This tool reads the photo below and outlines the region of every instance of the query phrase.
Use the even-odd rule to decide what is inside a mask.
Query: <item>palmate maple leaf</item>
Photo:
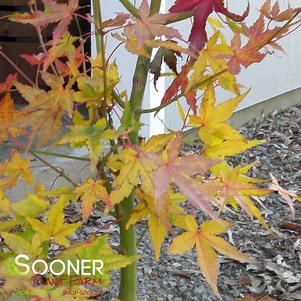
[[[259,63],[260,62],[266,57],[267,53],[260,53],[257,49],[253,50],[249,47],[245,46],[246,47],[242,47],[241,40],[241,35],[238,31],[234,36],[231,42],[231,47],[233,51],[233,54],[228,62],[228,68],[229,72],[233,74],[237,74],[239,73],[241,69],[241,65],[245,67],[246,68],[255,63]]]
[[[263,218],[259,209],[255,206],[253,201],[251,200],[250,196],[261,196],[269,194],[273,191],[269,189],[257,187],[254,183],[262,182],[261,180],[255,179],[245,176],[245,174],[254,166],[252,165],[231,167],[227,163],[223,162],[223,163],[216,166],[211,169],[214,175],[220,179],[222,184],[222,188],[219,194],[221,200],[220,209],[221,211],[225,205],[229,203],[236,209],[238,204],[251,218],[256,217],[260,222],[270,233],[274,234],[270,229],[267,224]]]
[[[137,46],[139,48],[143,46],[146,40],[150,39],[151,36],[155,36],[160,37],[164,36],[167,38],[182,38],[178,30],[169,27],[164,24],[176,17],[176,15],[172,14],[160,14],[156,13],[151,15],[150,7],[147,0],[143,0],[139,9],[138,8],[139,19],[132,17],[134,24],[130,24],[129,27],[136,38],[138,43]]]
[[[197,108],[197,103],[196,90],[191,90],[187,92],[186,91],[189,83],[188,74],[190,71],[190,66],[187,64],[185,64],[179,73],[173,81],[172,83],[167,89],[161,101],[161,105],[167,104],[174,97],[178,94],[179,90],[184,94],[188,105],[191,107],[192,111],[196,114]]]
[[[53,241],[66,247],[70,246],[70,243],[66,237],[70,235],[75,232],[77,228],[81,225],[81,223],[69,224],[64,224],[64,200],[58,200],[49,210],[46,215],[47,221],[48,223],[46,224],[37,219],[31,218],[27,218],[28,223],[32,226],[33,229],[40,238],[41,242],[48,241]]]
[[[91,120],[85,120],[83,116],[76,110],[73,117],[74,125],[68,126],[69,131],[56,142],[59,145],[65,144],[69,144],[73,147],[81,147],[86,146],[89,151],[90,163],[91,170],[95,170],[103,149],[103,142],[106,140],[113,139],[117,137],[116,133],[112,130],[107,128],[107,121],[103,118],[98,120],[95,124],[91,124]]]
[[[5,242],[9,247],[16,254],[24,254],[24,252],[33,258],[38,257],[42,252],[41,242],[38,236],[33,236],[32,240],[30,242],[24,238],[18,235],[10,233],[2,232],[1,233],[1,237],[4,238]]]
[[[293,8],[289,7],[285,10],[281,12],[279,2],[278,0],[272,6],[272,1],[270,0],[266,0],[262,6],[260,12],[267,18],[273,21],[279,22],[283,22],[292,19],[295,13],[300,9],[297,8]]]
[[[210,207],[210,203],[212,191],[207,189],[203,186],[194,177],[207,171],[213,166],[220,162],[220,161],[208,159],[197,155],[179,156],[180,152],[182,137],[180,133],[176,133],[174,139],[169,142],[169,143],[163,151],[161,156],[157,155],[157,159],[152,156],[153,161],[155,158],[155,169],[153,173],[152,181],[154,189],[155,205],[154,204],[155,211],[162,220],[163,222],[167,222],[166,218],[167,210],[167,198],[168,192],[172,183],[178,186],[180,190],[188,199],[191,203],[193,207],[202,209],[205,213],[217,219],[217,216]],[[144,157],[148,157],[146,153]],[[210,188],[214,190],[214,186]]]
[[[14,153],[12,157],[8,160],[4,162],[0,166],[0,190],[4,191],[5,190],[9,188],[17,185],[17,181],[21,178],[22,178],[23,182],[28,184],[32,184],[33,180],[33,176],[31,170],[29,169],[30,165],[30,160],[29,158],[25,159],[23,159],[19,153]]]
[[[41,146],[44,145],[56,136],[61,128],[62,122],[62,118],[65,113],[72,118],[75,91],[69,86],[64,86],[64,81],[63,77],[57,76],[46,72],[42,72],[42,78],[46,84],[51,88],[47,91],[37,88],[19,83],[15,83],[18,90],[23,97],[29,104],[19,111],[21,117],[16,121],[11,124],[13,125],[22,126],[31,128],[31,133],[29,143],[30,145],[34,137],[38,138],[37,146]]]
[[[227,122],[240,102],[245,98],[249,91],[232,99],[228,100],[216,105],[215,92],[213,85],[211,83],[205,91],[203,99],[199,109],[199,115],[189,115],[189,125],[193,127],[199,128],[199,136],[201,140],[205,145],[204,152],[205,155],[215,159],[222,159],[227,156],[236,154],[263,142],[265,141],[257,140],[248,141],[235,129],[230,126]]]
[[[73,14],[78,7],[78,0],[69,0],[67,4],[58,3],[56,0],[42,0],[45,7],[45,11],[34,11],[30,13],[15,13],[9,16],[9,19],[12,21],[21,23],[26,24],[30,24],[34,26],[39,29],[41,29],[48,25],[52,23],[58,23],[58,24],[53,31],[53,39],[52,43],[56,44],[57,42],[64,34],[68,29],[68,27],[72,20]]]
[[[4,93],[3,97],[0,101],[0,142],[6,141],[10,136],[15,137],[23,135],[26,133],[25,129],[21,126],[16,127],[7,125],[7,126],[1,124],[8,124],[20,118],[19,112],[15,109],[14,105],[14,101],[12,98],[10,91],[12,87],[17,79],[17,74],[13,75],[9,75],[4,83],[0,84],[0,94]]]
[[[194,21],[189,39],[193,51],[197,52],[202,49],[207,41],[206,25],[209,15],[214,11],[222,14],[234,21],[239,22],[243,21],[248,15],[250,7],[248,6],[246,10],[241,16],[230,12],[225,6],[224,0],[194,0],[190,1],[184,0],[176,0],[174,5],[168,10],[172,13],[179,13],[193,11],[194,13]]]
[[[271,7],[271,0],[266,0],[262,5],[258,19],[249,27],[244,23],[241,24],[241,31],[248,39],[247,43],[243,46],[242,45],[241,32],[236,32],[231,43],[231,47],[233,51],[233,55],[229,57],[228,65],[230,73],[237,74],[240,72],[240,66],[242,65],[246,68],[255,63],[261,62],[266,56],[266,55],[272,53],[266,48],[269,46],[274,49],[284,52],[283,48],[278,43],[279,40],[286,35],[289,29],[299,23],[291,22],[298,13],[300,13],[300,9],[293,8],[289,8],[281,12],[278,1]],[[274,26],[272,29],[270,25],[272,21],[280,23],[287,21],[286,25],[282,26]]]
[[[125,267],[137,261],[140,256],[135,255],[131,256],[127,256],[122,254],[115,253],[108,242],[109,236],[110,235],[106,234],[102,236],[91,235],[86,241],[77,243],[73,245],[64,251],[60,256],[61,259],[66,260],[70,260],[76,262],[79,258],[85,260],[91,260],[91,262],[87,262],[86,265],[92,269],[92,261],[96,259],[99,259],[103,261],[103,266],[101,270],[103,274],[99,275],[95,272],[95,277],[101,278],[101,287],[109,287],[109,278],[110,280],[109,271],[116,270]],[[77,286],[81,286],[78,284],[74,283]]]
[[[77,83],[79,90],[78,92],[75,92],[75,100],[78,102],[85,102],[89,104],[92,103],[99,103],[104,97],[104,91],[103,70],[102,53],[100,52],[94,59],[90,59],[91,68],[93,69],[93,75],[83,74],[76,74],[77,78]],[[112,91],[120,79],[116,62],[111,63],[113,64],[107,64],[107,70],[106,74],[107,80],[107,101],[109,102],[111,97]]]
[[[225,59],[233,54],[232,49],[226,44],[226,40],[224,36],[221,32],[217,31],[209,40],[205,48],[204,47],[192,66],[189,63],[183,66],[181,72],[180,72],[166,91],[161,101],[161,105],[166,104],[181,91],[181,94],[185,97],[188,104],[191,108],[193,113],[197,115],[197,100],[196,93],[197,89],[204,89],[210,78],[216,80],[221,87],[236,94],[240,94],[239,86],[234,75],[227,71],[226,71],[228,67]],[[207,74],[210,67],[212,74]],[[193,71],[189,79],[188,76],[193,69]]]
[[[0,231],[8,231],[17,225],[23,225],[28,223],[26,219],[29,217],[34,218],[38,216],[44,212],[49,206],[49,202],[33,194],[27,193],[25,198],[15,203],[10,203],[9,199],[0,198],[1,202],[0,211],[4,212],[0,216],[6,217],[6,221],[2,221],[0,224]],[[0,195],[1,198],[1,192]]]
[[[98,201],[103,201],[106,205],[106,207],[104,211],[106,214],[113,208],[113,205],[110,199],[110,197],[104,185],[105,182],[102,180],[98,180],[96,181],[90,178],[84,182],[81,186],[76,188],[75,192],[77,195],[81,200],[82,214],[84,219],[86,219],[90,216],[93,209],[94,204]]]
[[[218,83],[223,89],[227,90],[236,94],[240,94],[240,90],[236,80],[235,76],[227,71],[227,61],[224,59],[234,54],[233,53],[233,50],[227,45],[225,36],[218,30],[209,40],[205,47],[201,51],[197,59],[194,63],[191,69],[194,71],[191,76],[186,90],[189,91],[193,87],[197,87],[202,88],[201,84],[208,75],[205,73],[208,71],[208,67],[212,70],[213,74],[217,74],[221,73],[216,79]]]
[[[122,201],[126,197],[128,197],[135,187],[141,182],[144,191],[150,195],[153,195],[153,186],[150,175],[155,165],[156,161],[155,153],[159,152],[173,139],[174,135],[172,133],[153,136],[145,143],[141,145],[139,149],[133,148],[127,148],[117,155],[111,156],[107,166],[113,171],[117,173],[117,175],[113,182],[113,190],[110,195],[111,200],[116,204]],[[147,156],[144,155],[146,152]]]
[[[155,212],[155,206],[154,208],[155,201],[153,196],[149,196],[140,189],[135,190],[135,198],[139,201],[138,205],[134,208],[133,212],[127,223],[126,227],[128,228],[133,225],[140,221],[147,219],[150,236],[153,246],[156,260],[158,261],[160,259],[161,247],[168,232],[168,227],[162,222],[160,218]],[[185,196],[179,193],[176,193],[170,190],[167,197],[168,199],[167,217],[169,222],[177,221],[184,218],[185,214],[185,210],[179,205],[186,200]]]
[[[187,231],[175,238],[168,249],[169,253],[174,254],[182,254],[187,252],[196,247],[197,253],[197,262],[204,276],[210,285],[215,294],[219,295],[217,287],[218,261],[216,252],[236,260],[243,262],[253,262],[255,261],[249,258],[223,239],[217,236],[228,230],[232,225],[225,221],[218,222],[214,220],[204,222],[201,228],[199,228],[198,224],[193,216],[186,216],[186,225],[182,228]]]

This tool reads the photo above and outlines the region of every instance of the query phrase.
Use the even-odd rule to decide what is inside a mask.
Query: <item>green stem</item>
[[[144,95],[147,82],[147,76],[149,68],[150,58],[145,58],[147,57],[140,56],[139,58],[138,56],[135,72],[133,79],[132,87],[132,91],[130,99],[130,103],[132,111],[134,114],[136,120],[139,121],[140,119],[141,113],[141,109]],[[148,50],[150,55],[151,54],[151,50]],[[133,144],[136,141],[132,141]]]
[[[96,42],[96,48],[98,54],[101,50],[101,35],[97,29],[100,28],[101,28],[101,13],[100,4],[100,0],[92,0],[93,4],[94,20],[94,22],[96,30],[95,36]]]
[[[166,22],[166,24],[170,24],[179,22],[190,18],[194,16],[192,15],[195,14],[191,11],[192,12],[187,12],[179,14],[177,18],[173,19],[170,19],[172,20]]]
[[[161,4],[161,0],[153,0],[151,3],[150,10],[151,14],[154,14],[160,12]]]
[[[106,107],[108,94],[107,79],[107,64],[105,54],[105,42],[104,38],[103,29],[100,34],[100,39],[101,49],[103,68],[103,75],[104,93],[104,102],[103,107]],[[99,4],[99,13],[98,11],[100,23],[100,28],[102,28],[102,14],[101,5]],[[100,4],[100,0],[99,1]]]
[[[135,72],[133,79],[132,90],[130,100],[130,104],[132,111],[134,114],[135,121],[140,121],[142,104],[146,86],[149,69],[150,58],[139,56],[137,62]],[[120,291],[119,298],[123,301],[136,301],[137,280],[136,269],[136,263],[133,264],[121,269]],[[129,218],[121,219],[120,225],[120,246],[123,254],[130,256],[136,255],[137,253],[136,231],[134,225],[127,229],[126,226]],[[121,202],[117,209],[119,216],[127,216],[134,208],[134,197],[133,194]],[[136,18],[137,10],[129,1],[124,0],[119,0]],[[151,12],[152,14],[160,12],[161,0],[152,0],[151,5]],[[138,145],[138,132],[134,132],[130,134],[131,144]],[[150,57],[152,50],[148,48],[149,56]]]
[[[123,301],[136,301],[137,281],[137,277],[136,272],[138,264],[134,263],[124,268],[121,269],[120,288],[119,295],[119,299]],[[120,221],[119,225],[120,229],[120,246],[122,254],[128,256],[132,256],[137,254],[136,232],[134,225],[127,229],[126,226],[129,218],[125,218]],[[134,210],[134,196],[130,195],[128,198],[124,199],[118,207],[118,216],[125,216]]]
[[[107,99],[108,95],[107,82],[107,67],[105,55],[105,46],[104,35],[102,29],[102,15],[101,4],[101,0],[93,0],[94,20],[95,27],[100,29],[95,33],[96,39],[96,45],[97,53],[101,53],[102,59],[103,78],[104,92],[104,101],[101,108],[105,109],[106,107]]]
[[[122,108],[124,108],[124,103],[120,96],[119,95],[114,89],[112,93],[113,98],[118,105]]]
[[[127,10],[129,12],[135,17],[139,19],[140,19],[140,16],[138,10],[136,8],[130,1],[126,0],[119,0],[119,1]]]

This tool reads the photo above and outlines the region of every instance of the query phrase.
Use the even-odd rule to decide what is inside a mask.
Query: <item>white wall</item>
[[[241,83],[247,87],[252,87],[251,92],[239,108],[240,109],[250,106],[288,91],[301,87],[301,28],[280,42],[282,46],[285,50],[286,54],[278,52],[271,56],[268,56],[262,63],[253,65],[247,69],[242,71],[238,78]],[[156,120],[145,116],[144,122],[147,123],[142,132],[143,136],[164,131],[164,123],[168,128],[179,129],[182,124],[174,105],[163,110]],[[134,70],[135,58],[123,50],[119,50],[116,57],[117,61],[120,65],[121,81],[120,90],[127,88],[130,92],[131,82],[131,77]],[[160,101],[165,88],[170,84],[170,81],[161,80],[159,84],[160,90],[158,94],[152,87],[151,77],[149,83],[149,88],[145,96],[144,108],[156,106]],[[111,18],[113,12],[124,11],[122,6],[115,0],[113,1],[103,1],[105,16]],[[265,0],[250,0],[251,8],[250,16],[248,18],[248,24],[252,24],[258,15],[258,10]],[[230,10],[240,13],[244,10],[248,2],[247,0],[228,0]],[[186,39],[188,39],[191,21],[187,20],[175,26],[181,30],[181,32]],[[286,8],[288,1],[292,7],[297,6],[301,6],[301,0],[280,0],[281,8]],[[218,102],[229,97],[228,93],[223,92],[218,94]],[[165,6],[167,10],[174,2],[174,0],[165,0]],[[113,48],[115,44],[109,44],[109,49]]]

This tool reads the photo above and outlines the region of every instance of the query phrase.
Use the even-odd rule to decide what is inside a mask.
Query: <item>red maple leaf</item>
[[[188,84],[188,74],[190,70],[190,66],[187,64],[183,66],[181,71],[174,80],[168,89],[167,89],[163,98],[161,101],[161,105],[167,104],[169,102],[178,94],[179,90],[184,94]],[[185,94],[185,95],[187,103],[191,108],[194,114],[196,114],[197,107],[196,106],[197,101],[196,96],[196,90],[192,90]]]
[[[193,11],[194,13],[194,21],[189,39],[191,45],[191,49],[196,52],[203,48],[208,39],[206,31],[206,23],[209,16],[213,11],[220,13],[226,16],[232,20],[236,22],[241,22],[246,18],[249,13],[249,4],[246,10],[242,15],[239,15],[232,13],[225,7],[224,0],[193,0],[189,1],[185,0],[176,0],[175,4],[168,10],[172,13],[179,13]]]

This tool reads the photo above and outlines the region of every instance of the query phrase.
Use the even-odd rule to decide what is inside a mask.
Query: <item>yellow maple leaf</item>
[[[142,184],[143,188],[149,195],[153,195],[153,186],[150,174],[154,163],[152,159],[152,154],[161,151],[175,135],[171,132],[170,134],[158,135],[152,137],[145,143],[140,146],[140,149],[126,149],[117,155],[111,157],[107,165],[111,169],[115,172],[120,172],[113,182],[113,190],[110,196],[111,200],[116,204],[122,201],[124,198],[129,196],[135,186],[136,186],[140,183],[140,179],[143,179]],[[149,155],[144,156],[145,153]]]
[[[94,104],[98,106],[100,102],[104,97],[104,89],[103,70],[102,53],[100,52],[95,59],[90,59],[90,63],[92,68],[93,68],[93,72],[91,76],[87,75],[82,75],[78,77],[77,81],[78,87],[80,91],[74,93],[76,102],[87,103],[89,107],[90,105]],[[115,62],[105,67],[107,68],[106,72],[107,82],[106,80],[107,88],[106,97],[107,97],[106,101],[109,102],[111,101],[113,88],[116,86],[120,78],[118,73],[118,69]]]
[[[75,232],[77,228],[81,225],[81,223],[69,224],[64,224],[64,211],[63,213],[64,205],[64,200],[60,200],[52,206],[47,213],[46,216],[48,223],[46,224],[41,222],[40,220],[31,218],[27,218],[27,220],[39,237],[41,242],[48,241],[54,241],[59,244],[63,245],[67,247],[70,246],[70,243],[66,237],[70,235]]]
[[[105,182],[102,180],[98,180],[96,181],[90,178],[79,187],[74,191],[81,200],[82,212],[84,218],[87,219],[91,214],[94,204],[99,200],[103,201],[106,205],[106,207],[104,211],[106,214],[113,208],[113,205],[110,199],[110,197],[104,185]]]
[[[5,220],[0,222],[0,231],[8,231],[17,225],[23,225],[27,222],[26,218],[30,217],[33,218],[38,216],[46,210],[49,206],[49,202],[38,196],[39,195],[27,193],[25,198],[15,203],[10,203],[10,201],[2,194],[5,198],[1,200],[1,191],[0,196],[1,204],[0,209],[3,213],[3,217],[6,217]]]
[[[5,242],[9,247],[16,254],[23,254],[24,252],[33,258],[34,258],[40,255],[42,251],[41,243],[40,238],[36,235],[34,235],[31,242],[30,242],[18,235],[10,233],[2,232],[1,231],[1,236],[2,236]]]
[[[155,259],[158,261],[160,259],[161,247],[168,232],[167,226],[163,223],[161,219],[156,213],[155,202],[154,198],[144,193],[142,190],[138,189],[135,193],[135,197],[141,201],[134,209],[126,225],[127,229],[131,226],[144,219],[148,219],[148,225],[150,236],[153,246],[155,255]],[[178,205],[186,200],[184,196],[179,193],[174,193],[173,191],[169,191],[168,198],[168,204],[167,213],[169,221],[174,221],[182,218],[185,214],[185,210]]]
[[[32,184],[33,182],[33,177],[32,173],[29,168],[30,166],[30,160],[29,158],[25,159],[23,159],[19,153],[14,153],[14,154],[10,159],[6,161],[1,165],[0,166],[0,190],[4,191],[5,190],[13,186],[16,186],[19,178],[22,178],[23,181],[28,184]]]
[[[0,94],[4,93],[3,99],[0,99],[0,142],[6,141],[9,136],[17,137],[25,134],[26,132],[23,126],[15,126],[10,124],[22,116],[17,109],[16,111],[14,105],[14,101],[12,98],[10,91],[15,82],[17,78],[16,74],[14,75],[9,75],[5,82],[0,84]]]
[[[43,146],[56,136],[61,128],[63,115],[67,113],[69,117],[72,117],[75,92],[70,85],[65,85],[65,81],[63,77],[57,76],[46,72],[42,72],[42,78],[44,81],[51,89],[47,92],[41,89],[19,83],[16,83],[16,87],[20,93],[29,104],[18,112],[23,115],[20,117],[18,121],[14,122],[17,126],[23,125],[22,126],[31,128],[31,132],[29,144],[36,136],[38,139],[37,146]]]
[[[222,163],[214,167],[210,170],[221,180],[223,187],[222,191],[221,189],[220,197],[222,201],[220,210],[229,202],[236,209],[238,204],[251,218],[255,217],[259,220],[262,225],[270,232],[274,234],[270,229],[265,221],[262,216],[259,209],[255,206],[253,201],[251,200],[250,196],[260,196],[270,194],[272,190],[258,187],[254,184],[257,181],[244,175],[253,165],[231,167],[225,162]],[[262,180],[257,180],[259,182]]]
[[[223,102],[215,106],[215,91],[213,86],[211,83],[206,90],[200,107],[198,116],[192,115],[189,116],[189,125],[193,127],[199,128],[199,137],[205,145],[204,152],[208,157],[221,159],[226,156],[232,155],[238,153],[263,142],[262,140],[256,140],[248,141],[235,129],[230,126],[227,122],[240,102],[245,98],[249,91],[234,98]]]
[[[216,31],[214,35],[210,38],[206,46],[200,53],[198,58],[192,67],[193,72],[190,79],[189,83],[186,89],[187,92],[194,87],[197,87],[201,89],[205,89],[203,85],[199,85],[198,83],[202,83],[204,79],[205,74],[209,65],[214,75],[222,72],[217,78],[219,85],[226,90],[227,90],[236,94],[239,94],[239,85],[237,84],[235,76],[227,71],[227,63],[224,58],[230,55],[233,55],[233,51],[227,44],[227,42],[224,36],[220,31]],[[217,42],[220,40],[220,43]]]
[[[182,254],[188,252],[194,247],[196,247],[198,257],[197,258],[197,262],[201,269],[204,276],[212,288],[215,294],[219,295],[217,287],[218,263],[216,252],[236,260],[244,262],[253,262],[255,261],[249,258],[223,239],[217,236],[233,226],[229,223],[223,220],[223,224],[213,220],[209,221],[205,221],[200,229],[194,217],[192,216],[187,216],[185,230],[187,231],[175,238],[168,249],[169,253],[174,254]]]

